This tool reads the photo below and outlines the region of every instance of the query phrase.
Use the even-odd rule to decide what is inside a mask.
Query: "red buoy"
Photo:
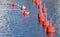
[[[40,0],[36,0],[35,3],[38,3],[39,1]]]
[[[47,34],[50,35],[54,35],[56,31],[55,26],[48,26],[47,29]]]
[[[16,8],[17,5],[16,2],[13,2],[12,5],[13,8]]]
[[[42,8],[42,4],[37,4],[38,9],[41,9]]]
[[[42,7],[42,0],[39,0],[39,2],[37,4],[38,9],[41,9]]]
[[[44,28],[46,28],[50,25],[50,21],[48,20],[44,20],[43,25]]]
[[[37,5],[37,6],[39,10],[42,6],[42,0],[31,0]]]
[[[38,6],[40,3],[38,2],[34,3]]]
[[[20,9],[24,11],[25,9],[26,11],[26,7],[25,6],[21,6],[21,8]]]
[[[44,20],[43,23],[43,27],[46,32],[47,27],[50,26],[50,21],[48,20]]]
[[[29,13],[26,9],[23,14],[24,16],[28,16],[29,14]]]
[[[48,9],[46,8],[42,8],[42,10],[44,14],[48,12]]]
[[[42,4],[42,0],[36,0],[36,3],[38,3]]]
[[[45,19],[45,17],[43,13],[38,13],[38,18],[40,23],[42,24]]]
[[[33,0],[31,1],[35,3],[35,4],[39,2],[39,0]]]

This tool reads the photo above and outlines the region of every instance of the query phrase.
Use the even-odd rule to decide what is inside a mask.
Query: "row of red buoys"
[[[45,15],[46,13],[47,15],[48,9],[48,8],[42,6],[42,0],[32,0],[36,5],[38,8],[38,9],[42,10],[42,12],[38,12],[38,17],[39,23],[43,25],[43,27],[46,31],[48,35],[54,35],[56,33],[56,29],[55,26],[50,25],[50,20],[47,19]]]
[[[23,11],[23,15],[26,16],[30,15],[29,14],[29,11],[25,9],[27,8],[23,5],[24,6],[20,6],[22,7],[19,9]],[[16,8],[17,7],[17,3],[15,2],[13,2],[12,5],[13,8]]]
[[[46,14],[47,16],[48,8],[44,7],[43,8],[42,1],[43,0],[32,0],[32,2],[34,2],[39,10],[40,10],[42,11],[38,12],[38,18],[39,22],[43,27],[49,36],[50,35],[54,35],[56,33],[56,29],[55,26],[50,25],[50,20],[48,20]],[[23,12],[23,15],[26,16],[30,15],[29,14],[29,11],[27,10],[25,6],[21,6],[20,10],[24,11]],[[17,7],[17,3],[15,2],[13,2],[12,5],[13,8],[16,8]]]
[[[20,9],[23,11],[23,15],[26,16],[30,15],[29,14],[29,11],[25,9],[27,8],[24,6],[23,5]]]

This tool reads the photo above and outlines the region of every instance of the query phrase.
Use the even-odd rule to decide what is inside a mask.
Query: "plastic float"
[[[38,15],[39,22],[42,24],[45,19],[45,18],[44,14],[39,12]]]
[[[54,34],[55,36],[56,30],[55,26],[48,26],[47,29],[47,34],[53,36]]]
[[[47,27],[50,26],[50,21],[48,20],[44,20],[43,23],[43,27],[46,32]]]
[[[28,16],[29,15],[29,11],[27,10],[26,9],[23,13],[24,16]]]
[[[43,13],[46,14],[47,14],[48,10],[47,8],[42,8]]]
[[[27,9],[26,8],[25,6],[21,6],[21,8],[19,8],[23,11]]]
[[[16,2],[13,2],[12,5],[13,8],[16,8],[17,4]]]

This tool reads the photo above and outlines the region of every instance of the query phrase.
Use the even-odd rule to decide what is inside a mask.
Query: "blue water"
[[[43,29],[42,25],[39,24],[39,22],[38,22],[38,17],[37,18],[38,10],[35,4],[32,2],[32,0],[10,0],[12,2],[16,1],[17,3],[20,2],[20,4],[19,5],[25,5],[27,7],[27,9],[30,13],[28,18],[26,18],[23,16],[23,12],[20,11],[20,10],[12,10],[7,12],[7,15],[3,16],[6,20],[7,22],[6,25],[3,26],[1,28],[2,28],[2,30],[0,30],[0,32],[1,34],[0,34],[0,37],[46,37],[46,35]],[[47,0],[45,1],[43,0],[43,3],[45,3],[46,4],[46,6],[48,8],[48,16],[47,16],[50,21],[50,19],[53,16],[53,14],[55,11],[54,9],[55,8],[54,6],[55,6],[56,1],[53,0],[51,1],[50,0],[49,1]],[[10,9],[13,9],[10,5],[12,5],[10,4],[9,7],[10,7]],[[55,22],[54,22],[54,19],[52,23],[53,26]],[[19,9],[20,7],[17,6],[17,9]],[[52,1],[54,1],[54,3]],[[51,3],[52,2],[52,3]]]

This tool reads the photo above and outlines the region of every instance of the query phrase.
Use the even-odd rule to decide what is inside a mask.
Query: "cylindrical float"
[[[50,27],[50,21],[46,19],[46,20],[43,21],[43,28],[46,29],[49,25]]]
[[[47,8],[42,8],[43,13],[45,14],[49,11],[48,10]]]
[[[56,29],[55,26],[48,26],[47,29],[47,34],[50,35],[54,35],[56,33]]]
[[[43,13],[38,13],[38,18],[40,23],[44,23],[43,22],[45,19],[45,17]]]

